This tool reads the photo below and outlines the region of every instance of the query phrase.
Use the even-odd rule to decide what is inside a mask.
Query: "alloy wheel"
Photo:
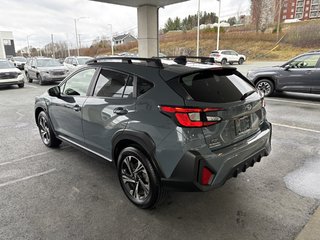
[[[269,82],[261,81],[262,82],[258,83],[257,88],[259,90],[265,94],[265,96],[268,96],[271,92],[272,87]]]
[[[130,155],[126,156],[121,165],[121,176],[120,178],[123,183],[125,189],[135,201],[140,202],[144,202],[149,195],[150,191],[150,182],[149,177],[147,171],[145,167],[142,163],[137,157]]]
[[[40,133],[42,140],[46,146],[47,145],[50,143],[50,131],[47,120],[46,119],[44,116],[41,116],[39,119],[39,127]]]

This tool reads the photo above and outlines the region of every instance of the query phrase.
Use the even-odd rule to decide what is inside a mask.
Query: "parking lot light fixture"
[[[77,21],[81,20],[79,19],[89,18],[87,17],[77,17],[79,18],[74,18],[75,32],[76,39],[77,55],[78,56],[80,55],[79,46],[78,34],[77,25]]]
[[[220,40],[220,22],[222,21],[220,21],[221,5],[221,0],[217,0],[219,3],[218,18],[218,22],[217,37],[217,45],[216,50],[219,50]]]
[[[197,30],[197,58],[199,55],[199,48],[200,42],[199,44],[200,38],[200,0],[198,0],[198,15]]]

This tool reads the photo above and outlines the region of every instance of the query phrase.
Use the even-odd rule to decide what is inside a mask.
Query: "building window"
[[[308,0],[306,1],[306,5],[309,5],[310,3],[310,1]]]
[[[286,18],[285,14],[283,17],[283,20],[287,19]]]
[[[309,11],[309,6],[308,8],[307,6],[305,11]]]
[[[283,12],[284,14],[287,13],[287,9],[284,9]]]
[[[3,39],[3,44],[7,46],[11,46],[11,40],[7,39]]]
[[[302,18],[302,13],[297,13],[296,16],[297,20],[298,19]]]
[[[291,18],[295,17],[294,16],[293,13],[290,17]]]
[[[308,13],[305,13],[305,17],[308,17]]]
[[[302,13],[303,11],[303,7],[297,7],[296,13],[297,12],[301,13],[300,12]]]
[[[294,12],[294,8],[292,8],[291,10],[292,14]]]

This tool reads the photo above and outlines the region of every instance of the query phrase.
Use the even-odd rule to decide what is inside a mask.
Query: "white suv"
[[[214,58],[214,61],[223,64],[221,65],[226,65],[224,64],[228,63],[231,65],[234,63],[238,63],[239,65],[243,64],[246,60],[246,56],[244,55],[239,54],[236,52],[232,50],[215,50],[214,52],[213,50],[209,56],[209,57]]]

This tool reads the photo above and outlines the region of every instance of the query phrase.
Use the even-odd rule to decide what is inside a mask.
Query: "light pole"
[[[114,55],[114,51],[113,40],[113,35],[112,24],[107,24],[107,26],[110,26],[111,32],[110,42],[111,46],[111,54]]]
[[[217,0],[219,3],[218,19],[218,23],[217,38],[217,49],[215,50],[219,50],[220,38],[220,20],[221,6],[221,0]]]
[[[199,57],[199,48],[200,42],[199,44],[200,40],[200,0],[198,0],[198,15],[197,30],[197,57]]]
[[[27,47],[28,57],[30,57],[30,51],[29,38],[32,34],[28,35],[27,36]]]
[[[78,18],[74,18],[75,31],[76,41],[77,52],[77,56],[78,56],[80,55],[79,50],[79,43],[78,36],[77,25],[77,21],[79,21],[81,19],[88,18],[86,17],[80,17]]]

